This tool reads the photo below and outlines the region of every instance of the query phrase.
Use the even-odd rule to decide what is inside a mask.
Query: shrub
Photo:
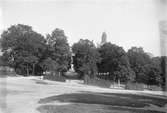
[[[150,90],[157,91],[162,91],[164,89],[160,87],[155,85],[151,85],[147,88]]]
[[[7,72],[4,70],[0,70],[0,74],[1,76],[6,75],[7,75]]]
[[[142,83],[136,83],[128,82],[125,87],[125,89],[134,90],[144,90],[145,89],[155,91],[163,91],[163,86],[162,88],[156,85],[146,85]]]
[[[49,74],[45,74],[47,75],[44,75],[44,79],[53,80],[51,81],[56,81],[65,82],[65,80],[66,82],[65,77],[56,75]]]
[[[86,84],[90,85],[97,86],[105,88],[110,88],[111,84],[111,82],[110,81],[97,78],[89,78],[88,80],[87,78],[87,83]]]
[[[165,85],[160,86],[162,87],[162,91],[165,91]]]
[[[144,90],[144,86],[146,86],[142,83],[138,83],[128,82],[125,87],[125,89],[134,90]]]

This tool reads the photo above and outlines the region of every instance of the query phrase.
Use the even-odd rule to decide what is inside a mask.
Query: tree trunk
[[[29,76],[29,72],[28,65],[27,63],[27,76]]]
[[[84,83],[87,84],[88,84],[88,83],[89,79],[88,81],[89,77],[87,74],[84,74]]]
[[[115,87],[116,81],[116,77],[112,78],[114,79],[113,89]]]
[[[120,79],[118,77],[118,85],[120,88]]]
[[[50,74],[52,75],[50,76],[54,76],[54,72],[52,70]]]
[[[36,74],[34,73],[35,71],[35,64],[33,62],[33,76]]]

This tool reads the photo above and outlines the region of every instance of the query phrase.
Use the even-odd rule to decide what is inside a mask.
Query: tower
[[[107,35],[104,31],[101,38],[101,43],[100,44],[101,46],[106,43],[107,43]]]

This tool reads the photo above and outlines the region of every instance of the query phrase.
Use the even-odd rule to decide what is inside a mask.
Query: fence
[[[97,78],[107,80],[113,80],[113,76],[108,72],[104,73],[97,73],[96,76]]]

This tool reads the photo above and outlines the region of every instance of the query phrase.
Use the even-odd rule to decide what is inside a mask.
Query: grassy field
[[[61,95],[48,97],[40,100],[39,103],[42,104],[50,104],[48,105],[42,105],[37,109],[42,113],[165,113],[165,109],[164,107],[166,103],[167,105],[167,98],[165,97],[157,97],[145,96],[132,94],[128,94],[108,93],[98,93],[86,92],[83,92],[79,93],[65,94]],[[70,104],[60,105],[56,105],[52,104],[56,101],[63,103],[68,103]]]
[[[18,77],[14,77],[0,78],[0,113],[58,113],[165,113],[167,106],[167,97],[165,92],[144,91],[126,90],[115,89],[101,88],[93,86],[86,85],[78,83],[68,82],[59,82],[55,81],[43,80],[39,79],[39,77]]]

